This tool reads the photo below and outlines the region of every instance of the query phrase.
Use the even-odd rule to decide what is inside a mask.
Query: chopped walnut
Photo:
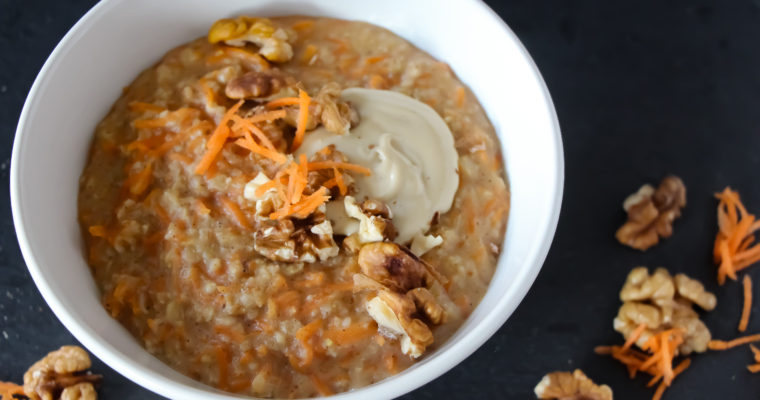
[[[411,252],[418,256],[421,256],[426,253],[430,250],[438,246],[443,243],[443,238],[440,236],[428,235],[416,234],[413,238],[410,247]]]
[[[692,307],[694,303],[706,310],[712,310],[716,304],[715,296],[705,290],[702,284],[682,274],[672,277],[666,269],[658,268],[651,276],[646,267],[637,267],[631,271],[620,293],[620,297],[623,303],[613,324],[615,330],[619,332],[627,339],[641,323],[647,325],[636,344],[641,348],[652,335],[667,329],[678,328],[683,332],[684,342],[678,348],[680,354],[688,354],[692,352],[704,352],[711,337],[709,331]]]
[[[328,131],[338,134],[344,134],[348,133],[349,129],[358,125],[359,121],[359,115],[352,105],[340,99],[342,88],[336,83],[328,83],[322,87],[314,97],[309,108],[309,117],[307,121],[306,130],[311,130],[316,128],[320,124],[324,126]],[[296,127],[298,123],[298,115],[299,111],[297,107],[287,107],[284,121],[289,125]]]
[[[292,262],[310,262],[323,261],[338,254],[339,249],[333,238],[333,231],[331,222],[325,218],[325,206],[323,205],[308,217],[304,219],[290,218],[275,220],[269,218],[270,214],[282,205],[282,201],[274,190],[269,190],[260,196],[256,196],[256,190],[270,180],[262,172],[244,186],[244,198],[255,202],[255,224],[256,228],[253,239],[254,250],[263,256],[273,261]]]
[[[616,231],[616,237],[620,243],[641,250],[645,250],[657,244],[660,238],[666,238],[672,235],[672,222],[681,215],[681,210],[686,204],[686,189],[680,178],[673,176],[669,176],[664,179],[656,190],[649,184],[644,185],[635,193],[631,195],[624,201],[623,206],[628,216],[628,221]]]
[[[24,375],[24,392],[33,400],[95,400],[97,396],[93,385],[99,383],[102,377],[91,373],[87,370],[91,365],[90,358],[85,350],[77,346],[64,346],[59,349],[50,353],[30,367]]]
[[[356,110],[349,104],[340,100],[341,87],[335,83],[328,83],[321,89],[315,97],[315,103],[319,105],[319,119],[321,123],[328,131],[339,134],[344,134],[348,133],[349,129],[357,125],[359,121],[359,116]]]
[[[391,220],[392,216],[390,209],[382,203],[376,200],[366,200],[360,207],[353,196],[345,196],[344,201],[345,212],[350,217],[359,220],[358,232],[351,232],[351,236],[356,235],[359,243],[365,243],[380,242],[387,239],[392,240],[396,237],[397,233]]]
[[[280,90],[285,84],[284,80],[280,77],[269,72],[263,72],[251,71],[235,78],[228,82],[225,88],[225,94],[228,98],[235,99],[240,99],[261,98],[266,97]]]
[[[611,388],[606,385],[597,385],[591,380],[580,370],[576,369],[573,373],[567,372],[555,372],[545,375],[535,388],[534,391],[538,399],[565,400],[613,400],[613,394]]]
[[[380,332],[390,337],[399,338],[403,352],[414,358],[418,358],[433,341],[433,336],[428,324],[435,325],[446,322],[446,312],[434,295],[428,290],[434,283],[445,283],[445,279],[429,265],[415,256],[408,250],[392,242],[376,242],[362,246],[358,256],[358,262],[362,272],[354,275],[354,282],[356,290],[371,290],[376,292],[376,296],[370,299],[366,305],[367,311],[378,324]]]
[[[232,46],[243,47],[249,42],[259,47],[259,53],[268,60],[274,62],[285,62],[291,59],[293,55],[293,51],[288,39],[288,34],[281,28],[276,28],[269,19],[241,16],[235,19],[222,19],[215,22],[209,30],[208,39],[210,43],[223,42]]]
[[[312,263],[318,260],[323,261],[338,254],[339,249],[333,238],[332,224],[325,218],[324,205],[305,219],[288,218],[277,220],[257,217],[257,228],[254,234],[254,250],[270,260],[286,262],[303,262]]]

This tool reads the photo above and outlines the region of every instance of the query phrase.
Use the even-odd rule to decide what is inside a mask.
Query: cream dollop
[[[368,167],[372,172],[371,176],[355,175],[356,199],[361,202],[366,198],[376,199],[385,203],[392,211],[394,224],[398,232],[397,242],[406,243],[429,230],[430,223],[436,213],[444,213],[450,209],[459,181],[457,165],[458,157],[451,132],[445,122],[430,106],[398,92],[357,88],[348,88],[341,93],[342,99],[351,103],[359,111],[360,123],[347,134],[341,135],[319,128],[307,134],[298,152],[310,156],[326,146],[331,145],[347,156],[351,163]],[[343,208],[335,204],[328,206],[328,218],[333,220],[336,233],[347,235],[356,232],[358,224],[349,222]]]

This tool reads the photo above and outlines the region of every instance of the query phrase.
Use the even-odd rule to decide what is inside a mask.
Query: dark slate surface
[[[703,317],[716,337],[733,338],[739,316],[740,286],[733,282],[717,288],[709,251],[715,230],[715,201],[710,194],[729,184],[740,190],[750,209],[760,212],[760,58],[757,39],[760,35],[760,1],[698,2],[647,0],[632,2],[546,0],[516,0],[490,3],[519,36],[538,64],[553,96],[563,131],[566,157],[566,191],[556,239],[543,269],[528,296],[503,328],[470,358],[442,377],[403,398],[414,399],[532,398],[532,389],[546,371],[581,368],[598,381],[612,385],[618,399],[644,399],[652,397],[643,377],[631,382],[620,364],[592,353],[594,345],[621,341],[610,325],[619,305],[616,295],[629,269],[637,265],[662,266],[697,277],[719,296],[718,308]],[[13,231],[8,190],[8,165],[16,122],[27,92],[39,68],[62,35],[94,2],[86,0],[0,0],[0,199],[0,380],[20,380],[25,367],[49,350],[75,341],[44,304],[24,265]],[[671,239],[644,254],[617,245],[612,235],[624,217],[619,205],[625,196],[646,181],[657,181],[668,172],[680,175],[687,184],[689,204]],[[753,398],[760,394],[760,376],[751,376],[743,367],[752,360],[748,350],[744,348],[727,352],[696,356],[692,365],[665,394],[666,399]],[[101,393],[103,399],[158,399],[97,361],[93,369],[106,376]],[[760,332],[760,318],[755,314],[748,331]],[[760,283],[760,270],[751,272]]]

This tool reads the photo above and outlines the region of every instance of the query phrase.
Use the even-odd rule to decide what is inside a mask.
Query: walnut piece
[[[415,288],[429,286],[435,278],[429,270],[431,269],[425,262],[419,259],[403,247],[391,242],[375,242],[363,246],[359,252],[358,263],[363,273],[368,277],[378,282],[390,290],[401,293],[405,293]]]
[[[667,329],[678,328],[683,332],[684,342],[677,348],[680,354],[689,354],[693,352],[704,352],[712,336],[693,308],[694,303],[706,310],[713,310],[716,304],[715,296],[705,290],[702,284],[682,274],[672,277],[666,269],[658,268],[651,276],[646,267],[637,267],[630,272],[620,293],[622,304],[612,326],[627,339],[642,322],[647,326],[636,343],[639,347],[643,346],[651,336]]]
[[[99,375],[91,374],[88,370],[91,365],[90,358],[85,350],[77,346],[64,346],[59,349],[48,354],[29,368],[24,375],[24,392],[33,400],[94,400],[98,397],[93,386],[103,378]]]
[[[393,240],[398,235],[392,221],[392,215],[390,209],[382,203],[376,200],[365,200],[360,207],[353,196],[344,196],[344,204],[346,215],[359,221],[358,230],[350,233],[350,236],[356,235],[358,242],[362,244],[364,243],[381,242],[385,240]]]
[[[567,372],[553,372],[544,376],[534,390],[538,399],[567,400],[613,400],[613,394],[611,388],[606,385],[597,385],[591,380],[580,370],[576,369],[573,373]]]
[[[339,250],[333,236],[332,224],[325,216],[325,206],[323,205],[305,219],[289,218],[273,220],[268,216],[282,205],[282,200],[274,190],[269,190],[260,196],[256,196],[256,189],[270,180],[262,173],[260,173],[244,187],[244,198],[255,202],[255,231],[253,237],[254,250],[263,256],[273,261],[292,262],[305,262],[309,263],[325,260],[338,254]]]
[[[332,82],[323,86],[314,97],[309,108],[309,117],[307,121],[306,130],[311,130],[316,128],[321,124],[328,131],[338,134],[347,134],[350,128],[357,126],[359,122],[359,114],[351,104],[340,99],[342,88],[336,83]],[[287,124],[297,128],[299,111],[298,107],[285,107],[286,115],[283,120]]]
[[[444,323],[447,316],[444,309],[429,289],[434,284],[444,283],[445,279],[431,266],[418,258],[407,249],[392,242],[377,242],[363,245],[359,251],[358,262],[362,272],[354,275],[355,290],[373,290],[377,294],[367,302],[366,308],[371,317],[377,322],[380,333],[393,338],[399,338],[402,352],[414,358],[420,357],[428,345],[433,344],[433,335],[428,324],[433,325]]]
[[[285,62],[291,59],[293,55],[293,51],[288,39],[288,34],[281,28],[276,28],[269,19],[241,16],[235,19],[220,19],[213,24],[208,33],[208,39],[211,44],[222,42],[232,46],[242,47],[249,43],[259,46],[259,53],[268,60],[274,62]]]
[[[322,87],[313,100],[319,107],[319,121],[328,131],[339,134],[347,134],[350,128],[356,126],[359,121],[359,116],[356,110],[348,103],[340,100],[341,87],[338,84],[331,82]]]
[[[671,236],[673,231],[672,225],[675,219],[681,216],[681,210],[686,204],[686,189],[681,179],[675,176],[667,176],[660,184],[656,191],[651,185],[646,184],[624,201],[623,208],[627,213],[628,221],[616,231],[616,239],[623,244],[643,251],[657,244],[660,238],[666,238]]]
[[[280,90],[285,84],[283,79],[269,72],[263,72],[251,71],[235,78],[228,82],[225,88],[225,95],[231,99],[246,99],[266,97]]]

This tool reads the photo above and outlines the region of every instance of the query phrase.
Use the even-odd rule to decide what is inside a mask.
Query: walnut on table
[[[637,267],[630,272],[620,294],[620,298],[623,303],[613,323],[614,329],[622,334],[626,340],[642,322],[646,327],[636,343],[641,348],[651,336],[667,329],[676,328],[682,330],[684,341],[678,348],[679,353],[685,355],[694,352],[705,352],[712,335],[693,308],[693,303],[708,311],[716,307],[716,296],[705,290],[702,284],[682,274],[672,277],[666,269],[658,268],[651,276],[646,267]]]
[[[373,290],[376,294],[366,304],[367,311],[378,324],[380,333],[400,340],[402,352],[414,358],[421,356],[425,350],[434,340],[430,326],[446,322],[446,312],[428,289],[434,284],[444,284],[445,280],[434,268],[403,247],[392,242],[373,242],[360,247],[358,262],[362,272],[354,275],[355,290]]]
[[[77,346],[64,346],[59,349],[50,353],[30,367],[24,375],[24,392],[33,400],[97,400],[97,394],[94,387],[103,378],[99,375],[91,374],[88,370],[91,365],[90,357],[85,350]]]
[[[623,207],[627,214],[628,219],[624,225],[620,227],[616,233],[616,237],[619,242],[630,247],[643,251],[657,244],[660,238],[666,238],[671,236],[673,231],[672,225],[675,219],[681,216],[681,210],[686,204],[686,189],[681,179],[675,176],[668,176],[662,181],[657,189],[648,184],[643,185],[637,192],[629,196],[623,203]]]
[[[606,385],[597,385],[580,370],[576,369],[573,373],[559,371],[550,373],[544,376],[535,388],[534,391],[538,399],[547,400],[613,400],[613,393],[610,387]]]

